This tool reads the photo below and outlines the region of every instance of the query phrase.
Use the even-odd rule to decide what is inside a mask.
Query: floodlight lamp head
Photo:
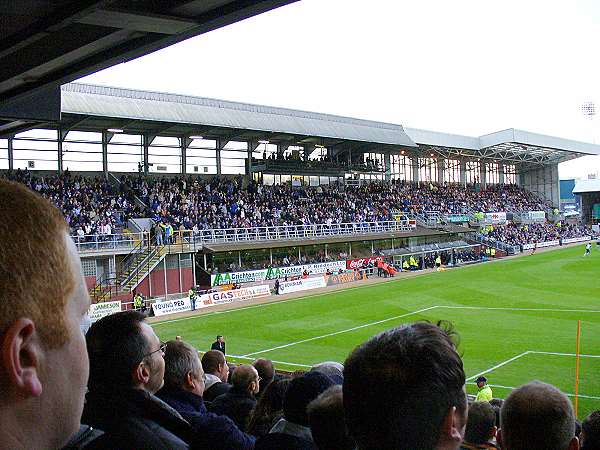
[[[595,115],[595,104],[592,102],[584,102],[581,106],[581,110],[583,114],[591,118]]]

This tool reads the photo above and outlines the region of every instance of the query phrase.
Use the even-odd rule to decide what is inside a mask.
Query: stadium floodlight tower
[[[586,116],[590,121],[590,123],[593,123],[593,121],[595,114],[595,105],[594,103],[590,101],[585,101],[581,106],[581,110],[585,117]],[[595,145],[595,136],[593,126],[593,124],[591,129],[593,142]]]

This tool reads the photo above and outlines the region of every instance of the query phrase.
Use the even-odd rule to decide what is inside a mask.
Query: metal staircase
[[[132,292],[144,278],[149,275],[152,271],[163,259],[168,252],[166,246],[154,246],[145,240],[141,240],[134,248],[123,261],[120,268],[116,269],[116,274],[108,274],[98,280],[96,284],[89,292],[93,304],[108,301],[117,295]]]

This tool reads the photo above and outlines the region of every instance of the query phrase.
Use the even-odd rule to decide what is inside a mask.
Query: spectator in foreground
[[[435,324],[421,322],[397,327],[375,336],[354,350],[345,362],[343,392],[344,410],[348,427],[360,450],[392,449],[397,450],[457,450],[462,443],[467,419],[467,404],[463,364],[453,341],[454,333],[451,327],[444,323]]]
[[[581,425],[581,450],[591,450],[600,448],[600,411],[594,411],[584,419]]]
[[[575,418],[572,406],[567,396],[554,386],[537,381],[533,381],[518,388],[511,392],[505,400],[501,410],[501,428],[498,434],[498,443],[503,450],[575,450],[579,449],[578,440],[575,436]]]
[[[256,445],[255,450],[316,450],[309,424],[307,408],[308,404],[333,384],[330,378],[318,372],[309,372],[301,376],[292,379],[284,399],[283,408],[284,416],[274,425],[269,434],[258,439]]]
[[[79,257],[62,214],[46,200],[19,184],[0,180],[0,327],[0,448],[61,448],[78,429],[84,400],[89,367],[84,338],[89,300],[83,279]]]
[[[193,437],[193,432],[188,422],[183,419],[179,413],[159,399],[154,394],[162,387],[165,367],[164,356],[165,344],[161,343],[151,327],[145,321],[145,316],[137,311],[130,310],[104,317],[92,325],[86,337],[90,363],[89,391],[86,397],[86,402],[82,422],[105,431],[102,448],[111,449],[187,449]]]
[[[343,383],[343,372],[344,368],[343,364],[333,361],[326,361],[328,362],[323,362],[316,365],[309,370],[319,372],[329,377],[335,384],[342,385]]]
[[[267,435],[276,422],[283,417],[283,401],[291,380],[290,378],[277,379],[270,383],[262,394],[255,407],[252,413],[247,432],[257,437]]]
[[[475,402],[470,405],[468,409],[468,417],[464,441],[460,450],[493,450],[497,449],[494,440],[496,435],[497,429],[495,425],[495,412],[493,406],[487,401]]]
[[[183,418],[190,423],[195,433],[194,448],[199,449],[222,450],[253,450],[255,442],[255,438],[240,431],[233,421],[225,416],[220,416],[207,412],[202,397],[204,390],[203,371],[197,350],[190,345],[182,341],[168,341],[165,353],[165,365],[164,386],[156,395],[179,412]]]
[[[260,385],[259,386],[260,378],[255,368],[249,365],[241,365],[236,368],[231,377],[232,387],[227,393],[221,395],[214,400],[210,407],[211,412],[221,415],[225,415],[232,419],[241,430],[246,431],[251,413],[256,404],[255,394],[259,391]]]
[[[260,389],[256,396],[259,399],[265,391],[267,387],[273,380],[275,376],[275,370],[272,361],[268,359],[260,358],[253,363],[254,367],[257,371],[260,378]]]
[[[343,400],[342,387],[336,384],[328,389],[320,395],[308,405],[308,415],[311,432],[315,443],[319,450],[353,450],[357,447],[354,440],[350,435],[344,420]]]
[[[201,361],[205,376],[205,389],[203,399],[207,402],[211,402],[217,397],[227,392],[231,389],[231,385],[227,383],[229,372],[229,368],[223,354],[217,350],[211,350],[204,354]]]

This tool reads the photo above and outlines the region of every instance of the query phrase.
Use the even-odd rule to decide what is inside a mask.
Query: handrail
[[[355,235],[360,234],[373,234],[385,232],[411,232],[417,227],[414,220],[407,219],[399,221],[366,222],[354,223],[342,223],[299,225],[273,226],[244,228],[215,229],[201,230],[193,234],[193,242],[198,243],[221,243],[253,241],[299,240],[309,238]]]
[[[358,222],[300,225],[289,225],[241,228],[211,229],[194,231],[190,230],[179,230],[174,232],[171,242],[165,244],[168,252],[180,250],[195,250],[202,244],[253,241],[299,240],[309,238],[314,238],[360,234],[375,234],[385,232],[410,232],[416,228],[416,221],[403,212],[406,218],[398,221]],[[132,251],[138,249],[138,253],[143,250],[154,247],[150,241],[147,232],[131,234],[129,238],[125,235],[89,235],[82,238],[74,237],[75,241],[80,253],[92,251],[115,250],[128,250]]]

